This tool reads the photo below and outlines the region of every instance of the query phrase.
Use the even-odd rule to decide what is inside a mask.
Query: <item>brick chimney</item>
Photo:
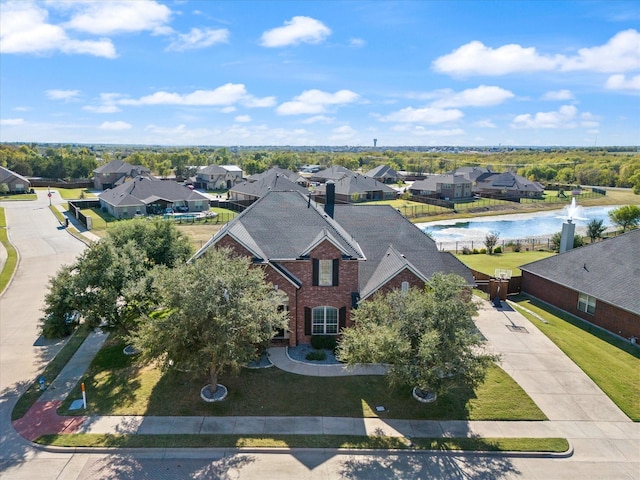
[[[325,205],[324,209],[326,214],[333,219],[334,214],[335,198],[335,182],[331,180],[327,181],[325,186],[326,188]]]

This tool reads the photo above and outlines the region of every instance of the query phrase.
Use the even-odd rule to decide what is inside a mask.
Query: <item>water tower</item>
[[[373,140],[374,145],[374,149],[377,145],[377,140],[375,137]]]

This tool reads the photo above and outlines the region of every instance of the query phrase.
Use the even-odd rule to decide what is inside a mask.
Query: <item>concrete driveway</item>
[[[498,352],[503,352],[503,366],[527,391],[554,422],[559,436],[568,436],[575,445],[575,455],[566,459],[544,459],[519,456],[445,453],[383,452],[353,453],[326,449],[273,452],[259,450],[207,449],[96,452],[89,454],[42,451],[17,435],[10,422],[10,413],[16,400],[41,369],[61,347],[60,343],[49,344],[39,340],[37,325],[48,279],[62,264],[69,263],[83,250],[84,245],[58,227],[57,219],[49,212],[47,195],[40,192],[38,202],[2,203],[6,210],[10,237],[20,254],[19,272],[0,300],[0,477],[4,480],[28,479],[59,480],[117,478],[136,479],[203,479],[207,478],[278,479],[381,479],[458,478],[481,479],[512,478],[539,479],[616,479],[640,479],[638,426],[627,419],[596,389],[584,382],[580,371],[563,355],[553,351],[554,346],[519,314],[496,311],[486,305],[481,311],[477,324]],[[525,327],[530,334],[512,332],[505,326],[511,323]],[[54,193],[53,202],[63,201]]]

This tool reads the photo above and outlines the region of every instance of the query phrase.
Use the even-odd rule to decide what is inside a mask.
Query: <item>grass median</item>
[[[13,275],[17,267],[18,259],[18,254],[16,250],[9,241],[8,236],[6,220],[4,208],[0,207],[0,242],[5,249],[7,254],[7,257],[0,273],[0,293],[2,293],[7,286]]]
[[[561,438],[413,438],[379,436],[331,435],[240,435],[218,434],[182,435],[124,435],[82,434],[61,434],[59,435],[45,435],[36,440],[38,444],[65,447],[116,448],[220,448],[225,447],[248,448],[329,448],[352,449],[380,449],[456,451],[514,452],[531,452],[562,453],[569,450],[568,440]]]

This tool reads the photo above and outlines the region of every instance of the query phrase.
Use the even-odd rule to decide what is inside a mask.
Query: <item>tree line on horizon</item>
[[[558,148],[540,149],[482,150],[470,152],[425,152],[406,150],[334,151],[310,149],[248,149],[205,147],[85,146],[58,146],[31,144],[0,144],[0,165],[24,176],[63,179],[90,178],[94,169],[113,160],[119,159],[134,165],[143,165],[160,177],[173,176],[184,178],[194,175],[198,166],[233,164],[241,167],[246,175],[261,173],[274,166],[295,171],[305,165],[319,165],[323,168],[339,164],[351,170],[365,172],[380,165],[386,165],[397,171],[440,174],[465,166],[488,168],[494,171],[512,171],[530,180],[548,184],[567,184],[633,188],[635,194],[640,194],[640,151],[628,148]]]

